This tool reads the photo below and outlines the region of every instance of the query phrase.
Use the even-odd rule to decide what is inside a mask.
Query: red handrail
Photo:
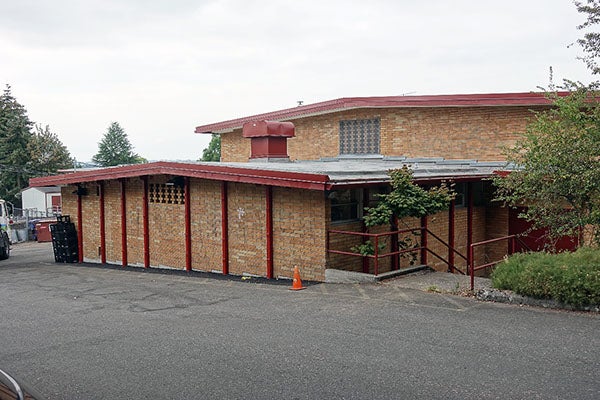
[[[478,246],[485,245],[506,240],[508,241],[510,247],[508,253],[510,255],[515,253],[516,245],[517,240],[524,248],[530,251],[532,250],[516,235],[510,235],[473,243],[469,247],[469,258],[470,262],[468,266],[468,270],[470,275],[470,282],[471,290],[474,290],[474,281],[475,271],[485,269],[496,265],[502,261],[503,259],[483,264],[476,266],[474,260],[474,248]]]
[[[465,273],[449,262],[432,250],[428,248],[426,238],[428,234],[447,247],[453,252],[467,261],[467,258],[443,240],[433,233],[425,226],[408,228],[381,233],[373,233],[338,230],[327,230],[327,252],[329,253],[366,258],[370,258],[374,260],[374,275],[378,275],[379,271],[379,258],[394,256],[406,253],[416,252],[420,252],[423,260],[423,253],[429,253],[446,264],[453,271],[457,271],[464,275]],[[348,251],[330,249],[330,234],[338,234],[365,237],[374,239],[374,254],[370,255],[364,255],[359,253]],[[408,232],[414,233],[419,231],[421,235],[421,246],[400,250],[379,254],[379,238],[389,236],[395,235]]]

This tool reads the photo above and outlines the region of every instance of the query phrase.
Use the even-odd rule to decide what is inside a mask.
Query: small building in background
[[[48,187],[30,187],[21,191],[23,214],[28,216],[30,218],[42,218],[54,216],[60,214],[62,211],[62,205],[61,186],[50,186]]]

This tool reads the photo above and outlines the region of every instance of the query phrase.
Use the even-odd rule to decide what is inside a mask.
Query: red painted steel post
[[[449,214],[448,219],[449,217],[448,230],[448,254],[449,272],[455,272],[455,255],[454,251],[455,243],[455,200],[451,200],[449,207]]]
[[[190,186],[190,181],[189,177],[184,177],[184,201],[185,223],[185,247],[186,271],[192,271],[192,256],[191,223],[191,209]]]
[[[265,191],[266,195],[266,231],[267,269],[267,278],[272,280],[273,276],[273,226],[272,203],[272,186],[267,186]]]
[[[474,255],[474,249],[473,244],[469,245],[468,257],[470,261],[468,261],[468,269],[470,272],[470,283],[471,291],[474,290],[474,267],[473,263]]]
[[[379,237],[377,236],[375,236],[374,249],[374,257],[375,255],[374,262],[374,275],[376,276],[378,275],[379,259],[378,253],[379,247]]]
[[[363,199],[362,208],[368,207],[369,189],[365,187],[362,192]],[[363,255],[362,259],[362,263],[363,273],[369,273],[369,258]],[[363,218],[361,221],[361,229],[362,233],[367,233],[367,227]],[[362,244],[365,244],[367,240],[368,240],[366,236],[361,236],[361,240]]]
[[[128,263],[127,256],[127,225],[126,202],[126,184],[125,179],[121,179],[120,182],[121,204],[120,205],[121,211],[121,235],[122,257],[122,266],[126,267]]]
[[[392,253],[399,251],[398,234],[397,232],[390,237],[390,248]],[[392,256],[392,269],[397,271],[400,267],[400,255],[396,254]],[[398,231],[398,217],[394,216],[392,220],[392,231]]]
[[[509,255],[511,255],[515,253],[516,242],[516,238],[513,234],[510,239],[510,251]]]
[[[428,220],[427,216],[423,216],[422,218],[421,216],[421,248],[420,261],[422,265],[427,265],[427,258],[428,236]]]
[[[221,225],[222,253],[222,273],[226,276],[229,272],[229,263],[228,240],[228,187],[226,181],[221,181]]]
[[[78,236],[78,262],[81,263],[83,262],[83,223],[82,200],[82,195],[78,194],[77,202]]]
[[[100,231],[100,249],[101,263],[106,264],[106,233],[105,210],[105,186],[103,181],[99,181],[99,209]]]
[[[150,250],[149,227],[149,206],[148,193],[149,189],[148,184],[148,179],[147,175],[142,177],[143,187],[142,214],[143,224],[143,240],[144,262],[144,268],[150,268]]]
[[[467,187],[467,248],[469,248],[473,242],[473,198],[472,183],[466,183]],[[467,263],[468,265],[467,270],[473,266],[474,262],[473,258],[474,254],[473,252],[468,252],[468,258]]]

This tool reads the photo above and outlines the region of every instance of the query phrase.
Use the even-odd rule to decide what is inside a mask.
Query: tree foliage
[[[32,177],[54,173],[60,168],[70,167],[72,163],[69,152],[55,134],[51,132],[49,127],[35,126],[35,131],[31,131],[35,124],[28,117],[25,107],[18,102],[11,92],[11,88],[8,84],[0,98],[0,197],[15,204],[20,204],[20,191],[28,185],[28,179]]]
[[[28,164],[32,170],[46,174],[50,174],[55,172],[60,169],[69,168],[73,166],[73,161],[68,150],[53,132],[51,132],[47,124],[43,129],[41,125],[36,125],[35,130],[30,139],[27,148],[30,158]]]
[[[421,217],[432,214],[445,209],[449,206],[450,201],[454,198],[455,194],[446,184],[431,187],[427,189],[413,183],[413,175],[411,170],[405,166],[404,168],[389,171],[392,189],[390,193],[379,195],[381,201],[374,207],[366,208],[367,214],[364,218],[365,224],[369,227],[379,225],[390,224],[394,216],[400,219],[406,217]]]
[[[221,153],[221,137],[217,134],[213,134],[210,142],[208,146],[203,151],[201,161],[216,161],[216,162],[220,161]]]
[[[8,84],[0,98],[0,197],[14,203],[18,203],[18,195],[21,189],[27,185],[28,179],[32,174],[25,168],[29,159],[27,148],[28,143],[31,137],[31,129],[33,125],[29,118],[25,109],[11,94],[11,88]]]
[[[600,57],[600,32],[587,31],[582,38],[577,40],[578,43],[586,54],[582,59],[594,75],[600,75],[600,66],[597,61]],[[587,2],[574,1],[579,13],[587,14],[587,20],[576,28],[581,30],[585,30],[600,23],[600,0],[587,0]]]
[[[598,94],[580,85],[567,97],[552,96],[555,108],[535,113],[535,119],[528,125],[526,132],[513,148],[506,150],[507,160],[518,168],[507,176],[493,178],[497,188],[496,199],[504,202],[509,206],[527,205],[526,210],[519,216],[533,223],[532,229],[548,228],[548,239],[556,240],[563,236],[581,236],[583,244],[599,243],[598,228],[600,224],[600,106]]]
[[[131,164],[137,164],[146,162],[146,160],[133,152],[133,147],[128,138],[127,134],[118,122],[112,122],[99,144],[98,153],[92,157],[92,161],[104,167]]]

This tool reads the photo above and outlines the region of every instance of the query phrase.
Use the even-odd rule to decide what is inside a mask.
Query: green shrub
[[[539,298],[547,298],[575,306],[600,305],[600,249],[582,248],[575,252],[555,254],[543,253],[523,253],[512,255],[505,261],[498,265],[492,274],[492,283],[495,288],[511,290],[519,294]]]

